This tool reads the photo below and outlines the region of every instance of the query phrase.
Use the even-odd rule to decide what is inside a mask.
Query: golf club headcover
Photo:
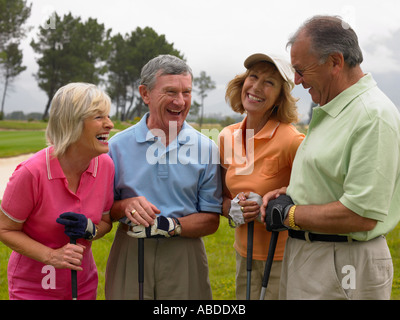
[[[73,239],[77,239],[82,238],[89,240],[93,239],[96,234],[96,228],[94,224],[91,219],[82,214],[71,212],[65,212],[60,215],[55,221],[65,226],[65,234],[69,237]]]
[[[177,218],[168,218],[163,216],[159,216],[155,219],[155,223],[151,226],[145,227],[142,225],[133,225],[127,233],[130,236],[136,238],[155,238],[164,237],[168,238],[170,237],[179,236],[181,232],[181,226]]]
[[[241,210],[241,206],[238,204],[240,200],[237,195],[232,201],[231,199],[231,207],[229,211],[230,222],[230,226],[234,228],[235,228],[245,223],[243,215],[243,213]],[[256,201],[261,208],[262,202],[262,197],[254,192],[250,192],[249,196],[246,200],[252,201]],[[261,214],[259,214],[257,218],[258,221],[261,222]]]
[[[281,195],[277,198],[269,201],[266,210],[265,223],[266,221],[266,229],[269,231],[281,231],[286,230],[289,228],[283,224],[286,218],[289,211],[290,207],[294,205],[292,199],[287,195]]]

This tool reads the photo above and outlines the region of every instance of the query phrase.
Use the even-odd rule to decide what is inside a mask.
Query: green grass
[[[45,133],[42,131],[0,131],[0,157],[7,157],[16,156],[22,154],[34,153],[46,147]]]
[[[46,147],[45,128],[46,130],[47,123],[43,122],[12,121],[11,121],[0,121],[0,158],[16,156],[22,154],[34,153]],[[122,123],[116,122],[114,129],[111,133],[112,137],[117,131],[125,129],[132,125],[129,123]]]
[[[47,126],[47,122],[31,121],[19,121],[9,120],[11,121],[6,120],[2,120],[1,122],[0,120],[0,129],[13,130],[45,130]]]
[[[400,300],[400,224],[398,224],[396,228],[390,232],[387,236],[387,241],[392,257],[394,268],[394,274],[392,288],[392,300]]]

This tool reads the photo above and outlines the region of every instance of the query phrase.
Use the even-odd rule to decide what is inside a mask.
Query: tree
[[[24,26],[31,13],[32,3],[28,6],[26,0],[0,0],[0,52],[4,50],[5,46],[9,44],[9,42],[19,40],[23,38],[29,30],[30,28]]]
[[[9,85],[15,77],[25,70],[26,70],[26,66],[22,66],[23,55],[18,43],[9,43],[3,52],[5,53],[3,57],[0,58],[0,63],[3,67],[3,75],[5,80],[3,94],[2,99],[0,116],[0,120],[3,118],[5,101],[7,90]]]
[[[4,117],[4,110],[5,100],[8,88],[13,79],[27,68],[21,65],[23,57],[22,52],[19,48],[19,44],[22,38],[24,38],[30,28],[24,26],[31,13],[32,3],[28,6],[26,0],[0,0],[0,70],[4,80],[4,86],[1,105],[0,120]]]
[[[151,59],[161,54],[170,54],[183,58],[179,51],[174,48],[173,43],[168,43],[164,35],[158,35],[152,28],[148,27],[142,28],[138,27],[136,30],[124,36],[118,34],[111,39],[111,52],[107,61],[109,73],[108,74],[108,85],[107,90],[117,107],[117,113],[122,121],[126,119],[133,119],[135,116],[140,117],[145,113],[145,106],[138,92],[141,68]]]
[[[56,28],[53,29],[40,26],[37,41],[32,40],[31,45],[34,51],[41,56],[37,60],[39,67],[38,73],[35,76],[38,82],[39,87],[46,92],[48,99],[43,116],[43,120],[47,118],[52,98],[58,89],[62,86],[71,82],[89,82],[97,85],[102,81],[101,77],[107,70],[105,63],[106,58],[109,52],[109,41],[111,29],[106,30],[103,24],[99,24],[96,19],[89,18],[86,22],[82,22],[80,17],[73,17],[71,13],[60,17],[55,12],[52,16],[55,22]]]
[[[216,88],[215,83],[211,78],[210,76],[207,76],[205,71],[201,71],[199,77],[195,77],[194,80],[194,86],[198,88],[198,92],[200,96],[201,100],[201,105],[200,103],[201,109],[201,113],[199,122],[199,126],[201,129],[203,120],[204,112],[204,100],[207,96],[206,92],[210,91]]]
[[[189,112],[189,116],[196,118],[197,118],[199,113],[200,105],[197,101],[193,100],[192,101],[191,106]]]

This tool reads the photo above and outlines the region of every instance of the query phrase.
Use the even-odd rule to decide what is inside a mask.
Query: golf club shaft
[[[143,294],[144,272],[144,240],[143,238],[139,238],[138,241],[138,273],[139,293],[139,300],[143,300],[144,298]]]
[[[266,289],[268,285],[269,278],[272,265],[276,246],[279,233],[278,231],[272,231],[267,260],[265,266],[261,292],[260,296],[260,300],[264,300]]]
[[[246,300],[250,300],[251,282],[252,262],[253,250],[253,246],[254,226],[254,221],[252,221],[248,223],[248,229],[247,250],[247,281],[246,296]]]
[[[77,300],[78,295],[77,292],[77,271],[75,270],[71,270],[71,280],[72,296],[72,300]],[[70,243],[72,244],[76,244],[76,239],[70,238]]]

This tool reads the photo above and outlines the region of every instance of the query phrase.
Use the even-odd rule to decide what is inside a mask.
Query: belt
[[[329,234],[317,234],[306,231],[291,230],[291,228],[288,232],[290,237],[298,239],[307,241],[308,242],[316,241],[331,242],[348,242],[357,241],[348,236],[344,236]]]

